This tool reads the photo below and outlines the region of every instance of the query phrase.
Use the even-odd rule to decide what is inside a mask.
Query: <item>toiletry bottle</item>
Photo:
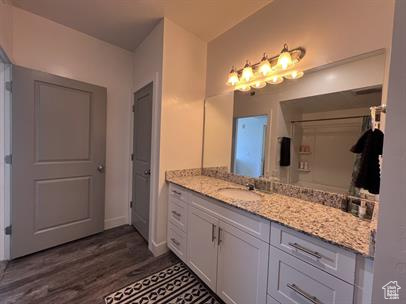
[[[304,170],[307,170],[305,171],[309,170],[308,162],[306,160],[304,163]]]
[[[363,219],[364,217],[365,219],[366,211],[366,201],[362,199],[361,198],[361,202],[358,210],[358,214],[359,218]]]

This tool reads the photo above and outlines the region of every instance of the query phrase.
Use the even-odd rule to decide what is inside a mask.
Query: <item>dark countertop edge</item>
[[[318,239],[333,245],[337,246],[354,253],[373,260],[374,256],[369,255],[359,251],[351,247],[345,246],[347,245],[340,244],[328,239],[319,236],[302,230],[288,225],[288,224],[270,218],[249,210],[243,208],[229,203],[212,196],[197,191],[193,189],[187,187],[175,181],[166,179],[166,182],[175,184],[185,189],[193,192],[208,198],[213,199],[221,203],[234,208],[251,214],[262,218],[271,222],[274,222],[291,229],[296,231]]]

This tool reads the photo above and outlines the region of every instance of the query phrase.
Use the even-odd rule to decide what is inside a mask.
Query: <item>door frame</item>
[[[270,160],[267,159],[267,155],[271,148],[270,145],[271,141],[270,139],[271,131],[271,127],[272,109],[268,113],[262,114],[245,115],[237,116],[233,117],[232,136],[231,160],[230,163],[230,171],[234,172],[234,164],[236,144],[236,129],[237,125],[236,123],[238,119],[242,118],[246,118],[266,116],[267,118],[266,131],[263,143],[263,166],[262,172],[263,170],[263,176],[266,175],[266,171],[269,170],[269,164]]]
[[[10,236],[5,234],[4,228],[11,224],[11,170],[10,166],[4,163],[4,156],[11,153],[11,92],[8,92],[4,89],[4,95],[0,97],[4,102],[0,103],[0,123],[2,127],[0,127],[0,132],[3,132],[0,142],[2,147],[0,147],[0,158],[3,165],[0,171],[1,176],[0,179],[0,230],[0,261],[10,259],[10,250],[11,240]],[[11,81],[11,68],[12,62],[3,49],[0,46],[0,60],[3,65],[4,63],[5,73],[5,81]],[[0,94],[3,94],[3,90],[0,90]]]
[[[149,250],[156,256],[157,256],[167,251],[166,246],[162,246],[162,244],[157,244],[154,240],[156,223],[155,213],[156,215],[159,186],[159,169],[160,147],[161,108],[161,88],[160,73],[157,72],[152,75],[136,85],[135,85],[131,101],[129,105],[130,125],[130,138],[128,156],[129,173],[128,180],[128,185],[129,189],[128,194],[128,202],[132,200],[133,189],[132,188],[132,183],[133,163],[131,159],[131,154],[133,153],[134,125],[134,118],[132,108],[134,101],[134,93],[151,83],[153,84],[152,109],[151,152],[151,165],[150,188],[150,199],[148,245]],[[128,203],[128,222],[131,226],[132,218],[130,203]]]

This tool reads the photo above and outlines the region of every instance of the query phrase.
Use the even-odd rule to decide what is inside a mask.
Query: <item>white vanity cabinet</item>
[[[168,224],[168,247],[208,286],[227,304],[370,304],[370,296],[372,292],[373,261],[349,251],[316,238],[262,218],[245,211],[228,206],[223,203],[172,184],[169,189]]]
[[[184,197],[188,197],[187,208],[186,253],[179,256],[179,246],[175,248],[168,232],[168,245],[176,255],[180,257],[199,278],[215,292],[226,304],[265,304],[267,296],[267,269],[269,253],[269,239],[270,223],[266,220],[239,210],[233,210],[220,205],[221,203],[190,193],[182,193]],[[168,216],[169,220],[168,229],[172,230],[177,219],[173,219],[172,209],[170,206]],[[170,193],[174,190],[171,184]]]
[[[267,271],[269,245],[266,243],[220,220],[218,242],[218,261],[217,294],[227,303],[251,303],[255,304],[266,303]]]
[[[302,260],[351,284],[354,284],[355,274],[356,254],[354,253],[316,238],[283,226],[276,223],[271,223],[271,245]]]
[[[339,247],[328,243],[319,239],[291,229],[276,223],[271,223],[271,240],[268,277],[268,303],[299,304],[342,304],[346,303],[361,304],[371,304],[373,266],[371,260]]]
[[[202,280],[207,285],[213,290],[216,290],[217,276],[217,256],[218,246],[217,242],[218,226],[218,219],[206,212],[196,207],[190,206],[189,211],[189,223],[190,221],[187,240],[188,253],[187,264]]]
[[[281,303],[288,304],[305,304],[309,303],[318,304],[336,304],[353,303],[354,286],[327,273],[276,248],[271,246],[270,252],[269,275],[269,289],[270,295]]]
[[[188,216],[187,212],[188,208],[188,196],[189,192],[175,185],[171,185],[169,194],[168,203],[168,216],[167,239],[167,245],[182,261],[187,262],[187,220]]]

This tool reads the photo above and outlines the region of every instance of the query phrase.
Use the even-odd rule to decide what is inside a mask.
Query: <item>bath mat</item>
[[[105,297],[105,304],[185,304],[189,303],[198,304],[223,304],[188,268],[184,263],[179,263],[129,285]]]

